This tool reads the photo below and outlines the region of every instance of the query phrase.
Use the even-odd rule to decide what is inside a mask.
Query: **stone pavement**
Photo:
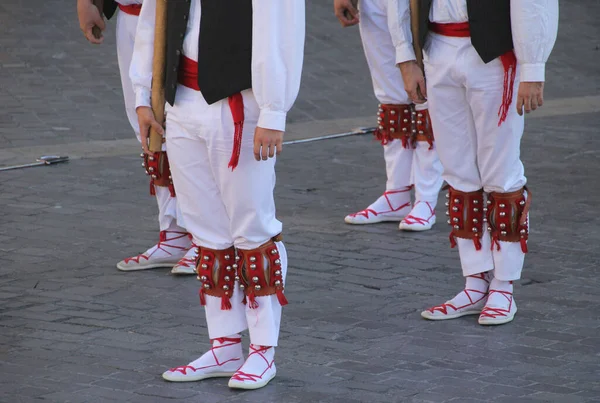
[[[562,1],[562,33],[549,67],[548,98],[565,105],[544,118],[529,118],[522,151],[533,195],[532,234],[524,277],[515,291],[520,310],[514,323],[496,328],[478,327],[475,316],[437,324],[420,319],[421,308],[443,301],[462,287],[456,251],[449,249],[443,207],[438,208],[440,223],[427,233],[400,233],[394,224],[354,227],[343,224],[343,216],[370,203],[382,190],[384,179],[381,148],[366,136],[287,146],[278,164],[277,212],[283,223],[291,263],[280,345],[277,354],[278,376],[267,388],[253,392],[230,392],[224,379],[188,384],[169,384],[159,377],[164,369],[189,362],[209,346],[202,311],[197,298],[198,282],[191,277],[173,277],[164,269],[133,273],[119,273],[113,265],[124,256],[140,251],[156,240],[156,211],[137,157],[111,151],[57,166],[0,172],[0,402],[164,402],[176,400],[199,402],[567,402],[600,402],[599,219],[595,209],[599,206],[600,116],[596,111],[600,74],[597,68],[600,4],[595,0]],[[123,141],[131,137],[123,115],[112,43],[90,49],[78,37],[71,1],[3,0],[0,11],[0,152],[22,151],[35,145],[71,148],[77,143]],[[340,31],[330,16],[330,1],[310,2],[306,78],[292,121],[309,131],[317,128],[370,115],[373,104],[356,30]],[[588,96],[589,106],[569,105],[577,96]]]

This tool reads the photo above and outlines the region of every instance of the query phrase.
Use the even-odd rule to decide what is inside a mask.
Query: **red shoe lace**
[[[435,212],[433,208],[431,206],[429,202],[422,202],[420,201],[415,204],[415,206],[420,203],[424,203],[428,206],[431,215],[426,219],[420,217],[416,217],[410,214],[403,219],[405,220],[403,220],[405,224],[411,225],[415,224],[424,225],[428,224],[430,219],[435,216]]]
[[[271,348],[273,347],[268,346],[258,346],[258,348],[251,343],[250,348],[251,352],[248,354],[248,360],[252,354],[257,354],[264,360],[267,365],[266,369],[259,375],[247,373],[239,370],[233,375],[231,379],[243,382],[248,381],[256,382],[257,380],[261,379],[264,374],[273,366],[274,360],[269,361],[263,354]]]
[[[478,290],[472,289],[464,289],[463,291],[467,296],[470,302],[462,306],[456,307],[452,304],[446,303],[428,309],[432,314],[436,311],[440,312],[447,316],[448,313],[447,308],[451,308],[455,311],[471,306],[479,302],[489,295],[488,292],[483,292]],[[489,280],[485,272],[469,276],[467,277],[476,278],[482,280],[489,284]],[[474,301],[470,293],[468,292],[473,292],[478,294],[482,294],[480,298]]]
[[[177,264],[176,266],[187,267],[195,267],[196,263],[196,258],[195,256],[191,258],[187,257],[182,258]],[[190,249],[192,249],[196,250],[199,246],[192,242],[192,245]]]
[[[400,210],[410,205],[410,201],[407,203],[401,205],[397,208],[394,208],[388,196],[389,195],[406,192],[411,190],[413,186],[409,186],[404,189],[400,190],[388,191],[384,192],[383,194],[389,206],[390,210],[386,211],[382,211],[378,212],[370,208],[365,209],[356,213],[350,214],[351,217],[362,216],[368,219],[370,214],[376,216],[380,214],[395,212]]]
[[[227,338],[218,338],[211,341],[213,345],[209,351],[211,352],[216,363],[216,364],[199,367],[195,367],[188,365],[176,367],[169,370],[171,372],[179,372],[184,375],[187,375],[187,371],[190,370],[194,372],[205,369],[209,368],[218,367],[223,365],[229,362],[239,361],[241,358],[235,358],[220,362],[216,355],[214,350],[221,348],[228,347],[237,344],[241,343],[241,338]],[[222,344],[218,346],[214,346],[214,343],[215,340]],[[224,343],[229,342],[228,345]]]
[[[187,236],[191,239],[191,235],[187,232],[171,231],[161,231],[159,235],[159,241],[156,246],[154,250],[148,256],[144,253],[140,254],[136,256],[124,259],[125,264],[131,261],[139,264],[141,259],[149,260],[150,257],[160,249],[170,255],[173,254],[167,250],[163,248],[163,245],[170,248],[187,251],[189,249],[184,247],[173,245],[168,244],[165,242],[177,240]],[[176,236],[171,238],[167,238],[167,233],[180,234]]]
[[[495,308],[486,306],[482,311],[480,317],[494,318],[507,316],[509,314],[512,307],[513,298],[513,294],[511,292],[496,290],[490,290],[489,295],[496,293],[503,295],[509,303],[508,309],[499,308]]]

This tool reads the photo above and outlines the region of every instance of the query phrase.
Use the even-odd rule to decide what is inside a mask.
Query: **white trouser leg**
[[[412,168],[412,175],[415,188],[415,199],[418,201],[425,201],[430,203],[431,207],[435,209],[439,192],[443,183],[442,174],[443,169],[435,148],[435,141],[431,150],[429,143],[424,141],[418,141],[414,152]]]
[[[212,166],[230,222],[230,230],[236,247],[243,250],[255,249],[282,232],[282,223],[277,220],[273,193],[276,180],[274,167],[275,159],[259,162],[254,159],[253,150],[253,139],[259,112],[258,106],[251,91],[243,91],[245,119],[241,152],[238,166],[233,172],[228,168],[233,142],[234,127],[228,102],[222,102],[222,129],[219,137],[212,138],[211,143]],[[259,306],[255,309],[246,308],[246,317],[249,329],[251,343],[264,346],[277,346],[282,309],[275,295],[255,298]],[[282,273],[285,277],[287,266],[287,256],[283,243],[278,241],[277,245],[281,255]]]
[[[139,128],[135,106],[135,96],[132,84],[129,75],[129,69],[132,59],[135,36],[138,20],[138,16],[128,14],[118,11],[116,29],[117,53],[126,113],[131,126],[140,142]],[[177,220],[178,214],[178,208],[176,199],[171,197],[168,188],[156,186],[156,196],[159,212],[158,222],[161,230],[177,228],[181,230],[184,225],[181,220]]]
[[[218,132],[221,128],[213,126],[209,128],[206,121],[211,122],[211,109],[199,95],[188,89],[179,87],[177,102],[174,107],[167,106],[167,144],[173,180],[177,193],[182,215],[196,244],[213,249],[226,249],[234,244],[229,231],[229,218],[221,199],[221,195],[213,175],[207,140],[202,137],[211,135],[208,131]],[[221,310],[221,299],[206,295],[205,314],[210,339],[229,336],[244,331],[247,327],[242,301],[244,295],[236,286],[231,299],[232,310]]]
[[[134,15],[127,14],[123,12],[117,12],[116,32],[117,54],[125,106],[127,116],[132,128],[136,134],[139,142],[140,139],[139,128],[135,106],[135,93],[129,75],[129,69],[132,59],[136,30],[139,17]]]
[[[167,145],[171,162],[173,178],[184,219],[197,244],[214,249],[225,249],[233,244],[238,248],[246,250],[256,248],[281,232],[282,226],[275,216],[273,190],[275,183],[274,159],[258,162],[253,159],[253,136],[257,121],[259,110],[251,91],[244,91],[245,119],[241,152],[238,167],[232,172],[228,167],[233,145],[234,127],[230,109],[227,100],[208,106],[199,92],[179,86],[175,106],[167,110]],[[248,325],[241,294],[237,292],[230,311],[220,311],[220,300],[207,297],[206,315],[211,338],[230,335],[244,330]],[[258,297],[259,308],[250,313],[253,319],[251,334],[252,343],[263,345],[277,345],[281,308],[276,300],[270,304],[261,300],[273,297]],[[282,264],[285,251],[281,244]]]
[[[477,134],[472,111],[467,101],[464,74],[453,61],[460,60],[459,46],[461,42],[470,43],[470,38],[443,38],[431,33],[424,57],[427,80],[428,101],[432,125],[435,135],[438,154],[443,167],[443,179],[451,186],[459,191],[468,192],[477,191],[483,187],[477,163]],[[494,269],[491,247],[491,238],[486,230],[481,240],[482,246],[481,250],[477,251],[472,240],[457,238],[457,241],[463,274],[467,276]]]
[[[386,191],[390,191],[404,189],[411,185],[411,168],[413,157],[413,148],[403,148],[401,140],[395,140],[383,146],[384,152],[384,156],[386,167],[387,180],[386,185]]]
[[[504,82],[504,71],[501,61],[497,59],[487,64],[483,63],[474,49],[469,43],[461,49],[466,65],[467,101],[472,111],[477,135],[477,161],[483,187],[485,192],[499,192],[504,193],[518,190],[526,184],[523,165],[520,159],[520,143],[524,128],[524,118],[518,115],[515,105],[519,82],[519,67],[517,71],[513,92],[514,96],[506,120],[498,127],[498,110],[502,101]],[[500,242],[501,247],[499,251],[494,247],[492,251],[495,269],[495,278],[506,281],[516,280],[520,278],[525,256],[518,242]]]
[[[402,77],[400,71],[395,62],[395,50],[388,25],[388,0],[360,0],[360,21],[359,26],[363,47],[372,78],[375,95],[379,102],[385,104],[407,104],[411,103],[405,91]]]

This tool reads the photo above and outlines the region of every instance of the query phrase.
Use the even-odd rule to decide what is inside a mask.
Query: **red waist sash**
[[[123,12],[130,15],[139,16],[140,14],[142,5],[140,4],[136,4],[126,5],[118,4],[119,9]]]
[[[516,75],[516,70],[517,62],[514,50],[511,50],[500,56],[500,59],[503,65],[504,71],[504,86],[502,102],[498,112],[499,120],[498,126],[500,126],[506,119],[513,97],[513,92]],[[429,22],[429,28],[431,31],[444,36],[455,37],[470,37],[470,27],[468,22],[456,23],[437,23]]]
[[[237,93],[228,97],[229,106],[232,114],[235,129],[234,136],[234,143],[231,158],[228,167],[233,170],[237,167],[241,150],[243,125],[245,119],[244,112],[244,103],[241,93]],[[182,55],[180,58],[180,64],[178,74],[178,82],[184,86],[200,92],[200,88],[198,82],[198,66],[197,62]]]

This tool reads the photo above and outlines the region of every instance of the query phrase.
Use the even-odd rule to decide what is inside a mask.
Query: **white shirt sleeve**
[[[396,64],[397,64],[416,59],[412,41],[410,6],[409,0],[388,0],[388,25],[392,38],[393,43],[396,50]]]
[[[304,52],[305,30],[305,0],[253,0],[252,90],[260,108],[258,127],[275,130],[285,131],[286,117],[297,97],[300,85]]]
[[[545,82],[545,65],[553,48],[557,36],[559,11],[558,0],[511,0],[511,14],[513,41],[517,60],[520,65],[520,81],[525,82]]]
[[[156,0],[145,0],[141,10],[138,22],[132,59],[129,72],[135,94],[135,107],[146,106],[151,106],[151,92],[152,72],[154,44],[154,34],[156,7]]]

